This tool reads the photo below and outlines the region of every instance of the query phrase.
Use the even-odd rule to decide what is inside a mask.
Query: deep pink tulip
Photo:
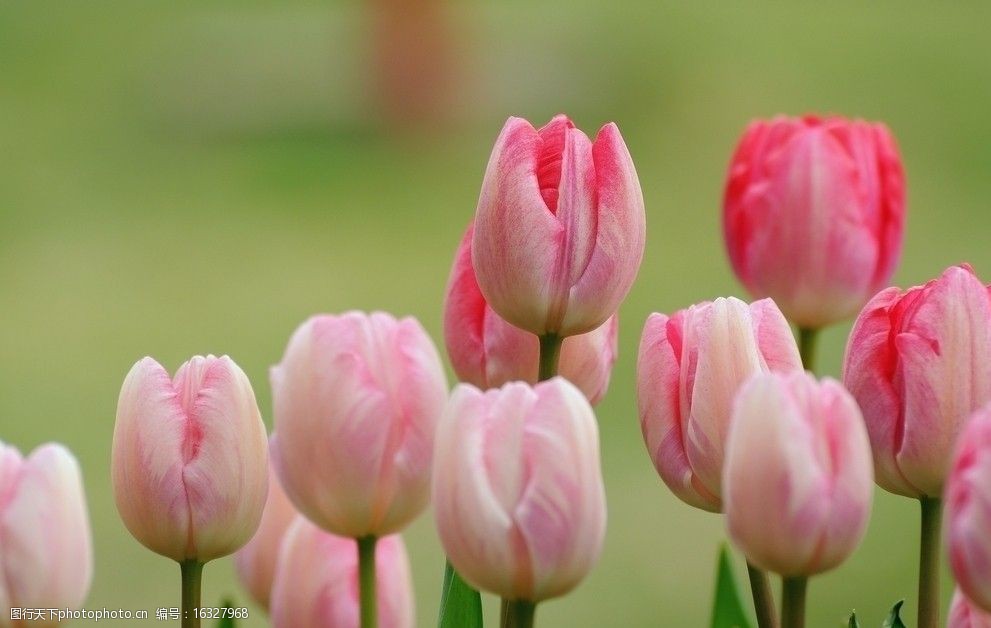
[[[947,628],[991,628],[991,616],[983,610],[977,607],[957,588],[954,592],[947,622]]]
[[[604,488],[600,469],[597,424],[590,404],[577,388],[562,378],[557,377],[532,387],[519,381],[485,392],[465,383],[455,388],[438,429],[433,486],[435,516],[442,544],[453,566],[469,583],[511,600],[540,601],[568,593],[591,569],[601,552],[606,520]]]
[[[127,375],[119,396],[112,454],[112,478],[118,511],[131,534],[149,549],[178,561],[193,560],[204,562],[234,552],[249,540],[257,528],[267,497],[268,456],[265,430],[248,376],[228,357],[196,356],[181,366],[173,379],[159,363],[148,357],[138,361]]]
[[[322,530],[302,516],[298,516],[287,531],[281,549],[271,596],[271,618],[274,628],[311,628],[316,627],[359,628],[360,620],[357,543],[354,539],[336,536]],[[394,535],[378,539],[375,555],[378,622],[379,628],[412,628],[415,623],[414,600],[409,562],[404,544],[400,536]]]
[[[872,442],[877,483],[884,489],[908,497],[941,497],[955,439],[968,416],[991,399],[991,296],[969,267],[950,267],[937,279],[905,291],[892,287],[881,292],[869,302],[859,316],[848,340],[844,368],[844,382],[861,406]]]
[[[497,314],[514,325],[538,335],[551,334],[567,336],[589,332],[602,325],[617,310],[636,277],[643,254],[645,238],[645,214],[641,187],[630,155],[615,123],[604,125],[593,142],[564,115],[559,115],[538,131],[526,120],[510,117],[497,140],[486,171],[476,213],[472,255],[480,289]]]
[[[384,536],[400,530],[422,512],[428,503],[435,427],[447,398],[447,383],[436,347],[415,318],[395,319],[390,314],[350,312],[337,316],[325,315],[312,317],[294,332],[280,364],[271,370],[275,427],[272,443],[273,458],[283,488],[298,510],[325,530],[347,537]]]
[[[537,336],[507,323],[488,305],[478,286],[471,259],[472,226],[469,226],[458,249],[447,287],[444,316],[445,343],[453,367],[460,380],[483,389],[499,387],[510,381],[537,382],[540,344]],[[601,326],[591,332],[564,339],[560,353],[559,374],[573,383],[582,391],[594,406],[606,392],[617,353],[618,315],[613,315]]]
[[[283,490],[273,470],[270,470],[268,496],[259,526],[251,540],[234,555],[236,571],[240,581],[259,605],[264,609],[268,609],[279,549],[288,528],[298,514]]]
[[[649,453],[662,479],[679,498],[691,505],[710,511],[719,511],[722,506],[721,481],[725,447],[733,399],[739,387],[756,372],[801,370],[801,362],[791,328],[771,299],[757,301],[749,305],[733,297],[698,304],[671,316],[655,313],[647,319],[642,336],[638,361],[638,398],[642,433]]]
[[[818,328],[854,315],[869,298],[888,283],[899,261],[903,238],[905,205],[904,174],[896,144],[885,125],[841,118],[808,116],[800,118],[780,117],[752,122],[742,137],[730,164],[724,200],[724,234],[732,266],[742,282],[755,297],[773,297],[788,318],[803,327]]]
[[[864,534],[870,514],[873,484],[869,441],[860,411],[852,397],[837,381],[827,378],[819,382],[807,372],[757,374],[741,389],[736,400],[726,455],[723,485],[729,535],[751,563],[784,576],[808,576],[836,567],[856,549]]]
[[[93,570],[92,540],[80,469],[75,457],[60,444],[47,444],[38,448],[25,460],[16,448],[0,443],[0,575],[0,626],[9,626],[10,608],[77,609],[81,607],[89,591]],[[56,625],[46,615],[43,621],[26,622],[32,626]]]

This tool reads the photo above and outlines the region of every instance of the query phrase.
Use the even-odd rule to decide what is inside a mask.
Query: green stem
[[[376,570],[375,551],[377,538],[373,536],[368,536],[357,539],[359,571],[360,607],[360,628],[376,628],[377,624]]]
[[[201,605],[201,587],[203,564],[195,560],[180,561],[181,581],[181,601],[183,614],[181,624],[182,628],[199,628],[200,620],[198,612]]]
[[[536,603],[525,600],[508,600],[504,598],[502,601],[501,620],[501,628],[532,628],[534,624],[534,620]]]
[[[939,625],[940,605],[939,577],[940,533],[942,502],[937,498],[922,497],[920,500],[921,510],[919,576],[917,628],[935,628]]]
[[[809,371],[815,372],[815,368],[816,348],[819,329],[815,328],[798,327],[798,339],[800,356],[804,368]]]
[[[804,628],[805,622],[805,607],[807,583],[807,576],[783,577],[782,592],[782,600],[781,623],[782,628]]]
[[[759,628],[777,628],[777,620],[775,613],[773,595],[770,582],[766,572],[753,565],[748,561],[747,566],[756,616]]]
[[[559,335],[550,333],[539,337],[540,344],[538,378],[538,381],[543,381],[551,378],[558,374],[558,366],[563,339]]]

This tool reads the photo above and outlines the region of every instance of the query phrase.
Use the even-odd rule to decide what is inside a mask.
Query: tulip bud
[[[445,303],[444,326],[445,343],[453,367],[460,380],[483,389],[496,388],[510,381],[525,381],[532,384],[538,380],[539,342],[537,336],[508,323],[492,310],[479,289],[471,259],[471,245],[473,228],[470,224],[458,249],[448,284]],[[618,320],[615,313],[601,326],[589,333],[565,338],[562,344],[558,373],[573,383],[582,391],[594,406],[605,394],[617,353]]]
[[[271,597],[271,617],[274,628],[309,628],[313,626],[329,626],[337,628],[360,628],[358,547],[355,539],[336,536],[322,530],[302,516],[297,516],[288,529],[280,550]],[[378,622],[379,628],[411,628],[414,624],[414,599],[409,561],[404,543],[398,534],[379,539],[376,544],[375,561]]]
[[[576,586],[597,560],[602,546],[606,520],[604,488],[600,469],[597,425],[590,405],[577,388],[562,378],[557,377],[532,387],[518,381],[486,392],[463,383],[454,390],[438,429],[433,487],[435,516],[442,544],[454,568],[471,584],[511,600],[539,601],[565,594]]]
[[[16,448],[0,443],[0,575],[0,625],[6,626],[11,617],[9,608],[80,609],[90,588],[93,569],[92,541],[80,469],[75,457],[61,445],[49,444],[39,447],[25,460]],[[42,620],[27,622],[34,626],[49,626],[57,623],[46,615]]]
[[[821,118],[810,116],[802,118],[779,117],[769,121],[755,121],[748,127],[737,148],[730,164],[724,200],[724,234],[731,263],[739,279],[755,297],[773,297],[787,317],[802,327],[818,328],[851,316],[891,278],[900,257],[904,226],[904,175],[897,147],[885,125],[835,117]]]
[[[137,362],[124,380],[118,403],[112,455],[112,478],[118,511],[131,534],[149,549],[177,561],[195,560],[202,563],[234,552],[249,540],[257,528],[266,501],[268,466],[265,430],[248,377],[229,357],[197,356],[180,366],[173,379],[159,363],[148,357]]]
[[[752,375],[759,372],[801,370],[801,360],[789,325],[772,300],[765,299],[749,305],[733,297],[697,304],[670,317],[655,313],[647,319],[642,336],[638,361],[638,396],[642,433],[649,453],[662,479],[677,496],[688,504],[710,511],[718,511],[723,507],[721,482],[726,438],[729,427],[733,399],[739,387]]]
[[[509,323],[538,335],[568,336],[589,332],[602,325],[617,310],[636,277],[643,254],[645,238],[645,211],[638,177],[626,146],[614,122],[601,128],[594,143],[565,116],[559,115],[537,131],[525,119],[509,118],[497,140],[486,171],[476,213],[472,255],[480,289],[493,309]]]
[[[279,548],[289,526],[298,514],[283,490],[274,472],[270,470],[268,496],[259,526],[251,540],[234,555],[236,571],[242,584],[261,607],[268,610],[272,583],[274,578]]]
[[[947,628],[991,628],[991,615],[976,606],[957,588],[954,592],[947,622]]]
[[[447,398],[446,380],[438,354],[430,338],[414,318],[398,320],[387,314],[350,312],[338,316],[318,315],[303,323],[292,336],[281,363],[271,370],[275,426],[273,458],[282,486],[298,510],[323,529],[347,537],[384,536],[400,530],[422,512],[428,503],[435,427]]]
[[[847,344],[843,380],[863,410],[873,448],[875,472],[878,484],[890,492],[911,497],[940,498],[957,435],[968,416],[991,399],[991,296],[969,267],[950,267],[935,281],[904,291],[892,287],[877,294],[859,315]]]
[[[837,382],[827,377],[820,382],[806,372],[757,374],[743,387],[736,398],[726,455],[723,485],[729,536],[753,564],[787,577],[812,575],[836,567],[854,551],[862,539],[870,515],[873,486],[869,442],[859,409],[850,394]]]

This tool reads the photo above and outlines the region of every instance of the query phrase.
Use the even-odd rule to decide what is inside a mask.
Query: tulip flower
[[[974,605],[959,589],[955,590],[952,600],[947,624],[947,628],[991,628],[991,615]]]
[[[298,514],[283,490],[274,472],[270,472],[269,481],[268,496],[259,526],[251,540],[234,555],[236,571],[241,583],[249,592],[254,600],[264,609],[269,609],[270,596],[280,547],[287,530]]]
[[[356,628],[360,625],[358,548],[355,539],[336,536],[322,530],[302,516],[297,516],[287,531],[280,552],[271,597],[271,617],[274,628],[309,628],[315,626],[325,626],[337,628]],[[408,557],[401,536],[394,535],[378,540],[376,555],[376,601],[380,628],[411,628],[415,625],[414,598]]]
[[[597,423],[589,402],[574,385],[559,377],[531,386],[517,381],[485,392],[465,383],[455,388],[438,429],[433,486],[435,517],[442,544],[454,568],[471,584],[502,596],[511,610],[532,617],[534,603],[567,593],[577,585],[597,560],[602,546],[606,519],[604,489],[600,470]]]
[[[750,305],[731,297],[698,304],[671,316],[655,313],[648,318],[643,330],[638,361],[637,388],[642,432],[648,451],[662,479],[679,498],[693,506],[717,513],[722,507],[722,472],[733,399],[739,387],[757,372],[801,370],[801,362],[790,327],[772,300],[764,299]]]
[[[10,608],[77,609],[82,606],[90,587],[93,570],[92,540],[80,469],[75,457],[60,444],[47,444],[38,448],[25,460],[17,449],[0,442],[0,575],[0,625],[7,626],[11,618]],[[58,622],[46,615],[42,620],[28,622],[33,626],[53,626]]]
[[[727,525],[731,538],[753,564],[784,576],[782,627],[801,626],[806,577],[836,567],[852,553],[863,537],[870,514],[873,486],[870,445],[861,413],[852,397],[837,381],[827,378],[818,383],[809,372],[757,373],[737,394],[726,451],[723,480]]]
[[[490,157],[478,203],[472,245],[472,256],[479,287],[493,310],[509,323],[539,336],[562,337],[586,333],[598,328],[616,311],[635,280],[643,253],[645,238],[645,214],[642,194],[633,162],[615,123],[604,125],[593,142],[565,116],[559,115],[538,131],[525,120],[512,117],[506,122]]]
[[[755,297],[772,297],[787,316],[801,328],[815,329],[852,316],[880,289],[887,285],[898,263],[903,239],[905,204],[904,175],[896,143],[884,124],[830,117],[807,116],[800,118],[779,117],[750,123],[730,162],[724,200],[724,235],[731,263],[739,279]]]
[[[514,326],[504,320],[490,307],[479,289],[471,259],[473,226],[469,225],[457,252],[447,288],[444,316],[445,345],[453,367],[460,380],[483,389],[499,387],[510,381],[525,381],[532,384],[538,380],[539,344],[537,336]],[[594,406],[605,394],[617,353],[618,322],[615,313],[603,325],[588,333],[564,338],[559,359],[559,373],[578,387]]]

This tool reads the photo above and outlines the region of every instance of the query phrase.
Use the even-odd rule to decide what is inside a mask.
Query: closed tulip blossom
[[[677,496],[688,504],[710,511],[722,509],[722,473],[733,400],[739,387],[755,373],[768,371],[785,372],[801,369],[801,363],[791,328],[772,300],[764,299],[749,305],[735,298],[721,298],[711,302],[703,302],[669,316],[656,313],[649,317],[643,329],[638,360],[637,387],[642,432],[649,453],[662,479]]]
[[[437,458],[433,479],[434,507],[439,536],[452,565],[469,583],[503,597],[512,612],[532,613],[534,603],[567,593],[579,583],[597,561],[602,546],[606,520],[604,488],[600,470],[597,423],[589,403],[576,387],[558,376],[533,386],[518,382],[484,392],[468,384],[460,384],[453,393],[439,427],[436,448]]]
[[[358,593],[359,587],[359,571],[357,545],[354,539],[336,536],[320,529],[302,516],[297,516],[285,536],[280,553],[271,596],[271,616],[273,628],[310,628],[320,626],[339,628],[357,628],[361,625]],[[376,572],[378,624],[379,628],[412,628],[415,624],[414,601],[409,561],[401,536],[394,535],[379,539],[376,554]]]
[[[525,120],[511,117],[503,128],[488,163],[478,203],[472,245],[472,257],[480,289],[495,312],[509,323],[540,336],[562,337],[590,332],[603,324],[617,310],[636,277],[643,253],[645,238],[645,214],[642,193],[632,159],[615,123],[604,125],[593,142],[565,116],[560,115],[538,130]]]
[[[36,449],[25,459],[16,448],[0,443],[0,575],[0,626],[13,626],[10,608],[77,609],[82,606],[90,587],[93,571],[92,540],[80,469],[75,457],[60,444],[46,444]],[[27,622],[33,626],[55,626],[58,622],[46,613],[40,620]]]
[[[947,622],[947,628],[991,628],[991,615],[973,604],[958,588],[954,592]]]
[[[505,321],[490,307],[479,289],[471,259],[471,246],[473,227],[469,226],[457,252],[447,288],[444,312],[444,336],[448,354],[455,372],[461,381],[472,384],[482,389],[497,388],[510,381],[524,381],[532,384],[537,382],[540,350],[538,337]],[[559,374],[576,385],[594,405],[606,392],[617,353],[618,319],[614,314],[601,326],[590,332],[563,339],[559,361]]]
[[[740,141],[730,163],[724,199],[724,234],[731,264],[738,277],[754,297],[773,297],[787,317],[802,328],[815,329],[852,316],[879,290],[888,284],[899,260],[904,232],[905,194],[904,174],[897,146],[885,124],[839,118],[809,116],[798,118],[782,117],[751,122]]]

